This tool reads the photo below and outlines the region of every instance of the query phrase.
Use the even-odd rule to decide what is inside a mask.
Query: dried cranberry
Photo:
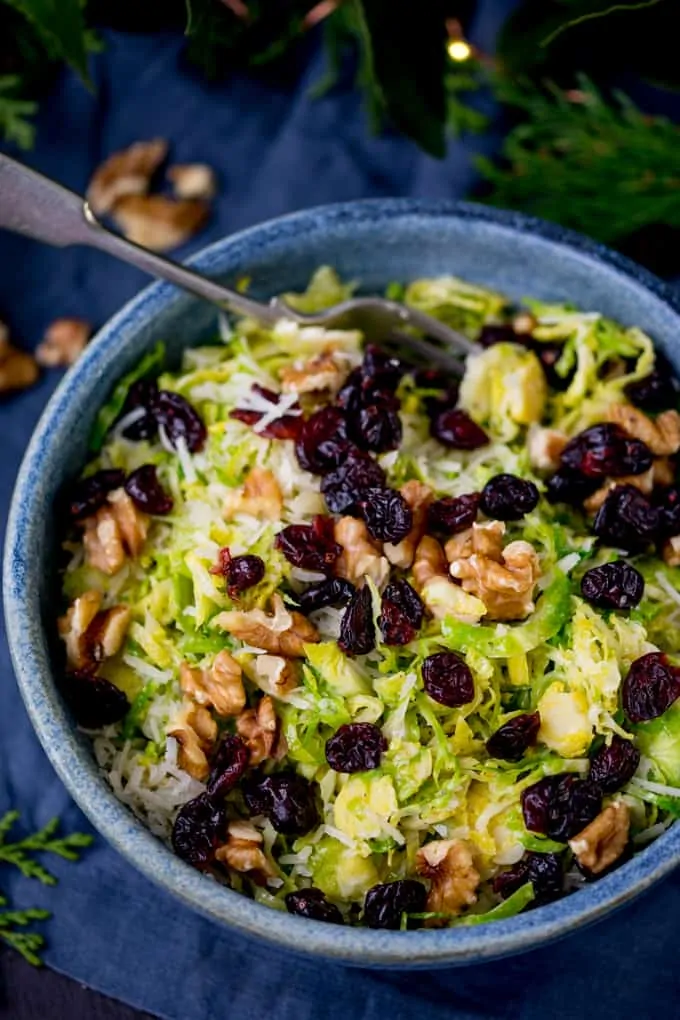
[[[309,887],[304,889],[287,893],[284,899],[288,913],[305,917],[313,920],[338,924],[343,924],[343,918],[339,908],[327,901],[324,894],[319,888]]]
[[[425,691],[433,700],[448,707],[459,707],[472,701],[474,697],[474,681],[471,671],[463,659],[453,651],[434,653],[425,659],[422,666],[422,676]]]
[[[680,696],[680,669],[671,665],[666,655],[659,652],[653,652],[641,656],[633,662],[623,684],[622,691],[622,701],[626,714],[632,723],[639,723],[656,718],[664,713]]]
[[[521,796],[521,803],[524,822],[527,829],[532,832],[546,834],[548,826],[548,806],[556,788],[559,778],[558,776],[548,776],[523,790]]]
[[[439,412],[431,421],[430,428],[432,436],[445,446],[449,448],[469,451],[477,449],[487,444],[489,440],[485,431],[470,418],[463,410],[449,408]]]
[[[574,837],[595,819],[602,809],[602,797],[600,789],[589,780],[579,778],[571,774],[566,774],[559,779],[548,807],[548,837],[557,841],[563,842]]]
[[[680,489],[676,485],[656,491],[655,496],[655,504],[658,508],[659,520],[659,538],[663,539],[673,537],[680,534]]]
[[[486,744],[487,751],[493,757],[513,762],[521,759],[527,749],[536,742],[541,720],[538,712],[516,716],[501,726],[489,739]]]
[[[493,346],[500,343],[523,343],[523,339],[516,333],[512,326],[505,324],[501,324],[495,325],[492,324],[483,326],[477,338],[477,342],[482,346],[486,348]]]
[[[140,379],[131,385],[122,410],[118,420],[120,421],[133,411],[138,410],[144,410],[142,414],[124,428],[122,435],[127,439],[136,441],[153,439],[157,435],[158,425],[155,413],[155,408],[158,397],[158,387],[155,381],[147,379]]]
[[[207,795],[212,798],[223,797],[231,790],[242,777],[247,767],[249,759],[249,752],[248,748],[239,736],[226,734],[222,739],[211,761],[211,767],[206,789]]]
[[[175,820],[172,832],[172,844],[175,854],[190,864],[200,869],[207,867],[214,860],[215,852],[222,841],[226,827],[226,814],[223,806],[215,804],[207,794],[201,794],[183,805]]]
[[[581,591],[584,598],[599,608],[626,610],[635,607],[641,601],[644,591],[644,579],[636,569],[624,561],[620,560],[592,568],[585,573],[581,581]]]
[[[336,560],[343,550],[334,538],[334,523],[332,518],[318,514],[311,525],[289,525],[276,535],[275,547],[280,550],[289,562],[295,567],[327,574],[332,573]]]
[[[566,446],[561,455],[561,463],[563,467],[573,471],[577,471],[591,478],[617,477],[645,473],[652,465],[652,454],[648,447],[640,440],[630,437],[619,425],[608,423],[593,426],[576,435]]]
[[[326,742],[325,749],[326,759],[330,767],[335,771],[345,773],[356,773],[379,768],[383,752],[387,749],[387,742],[379,728],[372,723],[351,723],[340,726],[334,735]]]
[[[661,371],[657,368],[645,377],[635,382],[629,383],[625,388],[626,395],[633,404],[641,409],[656,412],[677,407],[678,401],[678,394],[677,385],[669,365],[666,370]]]
[[[513,867],[502,872],[495,877],[492,884],[493,890],[505,900],[529,881],[533,886],[535,896],[531,906],[546,904],[562,895],[564,878],[563,855],[559,854],[528,851]]]
[[[339,514],[343,514],[349,511],[360,501],[367,490],[373,488],[381,488],[385,486],[385,473],[378,463],[364,452],[351,448],[341,463],[324,477],[321,484],[321,490],[330,511]]]
[[[404,367],[400,361],[392,355],[388,354],[375,345],[368,345],[365,350],[364,358],[361,369],[365,387],[378,388],[382,390],[395,391],[404,373]]]
[[[130,708],[130,704],[124,692],[106,679],[84,671],[67,674],[60,684],[61,692],[78,725],[86,729],[98,729],[118,722],[126,715]]]
[[[567,388],[574,374],[573,370],[564,375],[557,372],[556,367],[563,355],[564,344],[557,342],[534,341],[529,346],[538,357],[549,385],[556,390],[563,390]]]
[[[378,624],[384,644],[391,646],[405,645],[411,642],[416,636],[416,629],[413,625],[404,611],[391,601],[383,599]]]
[[[68,494],[68,510],[70,518],[77,520],[92,515],[106,503],[108,493],[124,484],[125,480],[125,474],[122,470],[114,469],[106,469],[74,482]]]
[[[424,612],[423,604],[419,596],[407,581],[401,580],[387,585],[382,596],[381,614],[378,621],[384,643],[388,645],[403,645],[409,643],[415,636],[422,623]]]
[[[640,753],[631,741],[614,735],[610,744],[602,746],[593,756],[590,763],[589,779],[597,785],[604,794],[611,794],[616,792],[628,783],[636,771],[640,761]]]
[[[189,451],[195,453],[203,449],[207,438],[207,430],[203,421],[193,406],[179,394],[171,391],[160,391],[155,404],[155,414],[159,427],[163,428],[170,444],[176,448],[177,441],[183,439]]]
[[[349,449],[345,416],[337,407],[324,407],[312,414],[300,427],[295,446],[298,462],[302,468],[312,473],[321,475],[338,466]]]
[[[265,574],[265,565],[261,557],[253,554],[245,554],[231,558],[225,575],[227,583],[227,590],[230,597],[235,598],[240,593],[258,584],[263,578]]]
[[[266,439],[297,439],[303,423],[298,403],[289,409],[297,414],[286,413],[274,419],[262,428],[256,429],[257,434]],[[230,412],[229,417],[252,427],[257,426],[265,415],[265,411],[237,408]],[[264,401],[271,405],[272,409],[278,406],[281,395],[257,384],[253,384],[252,391]]]
[[[130,474],[125,484],[125,490],[137,507],[144,512],[158,516],[167,514],[172,510],[173,500],[164,490],[157,476],[157,468],[151,464],[145,464]]]
[[[297,597],[297,602],[301,612],[305,614],[330,606],[343,605],[349,602],[355,590],[354,585],[342,578],[332,578],[327,580],[308,586],[304,592]]]
[[[561,468],[547,482],[546,498],[552,503],[565,503],[572,506],[579,506],[601,486],[599,480],[589,478],[579,472]]]
[[[602,804],[602,794],[599,788],[589,780],[582,779],[570,773],[547,777],[522,792],[522,808],[526,827],[531,831],[541,833],[556,841],[565,842],[579,833],[600,813]]]
[[[480,493],[473,492],[456,497],[444,497],[433,502],[428,508],[428,529],[432,531],[451,535],[471,527],[477,517],[480,498]]]
[[[438,369],[419,368],[412,373],[416,386],[422,389],[436,391],[436,398],[442,411],[445,407],[454,407],[458,399],[459,387],[459,381]]]
[[[375,646],[375,627],[373,617],[372,597],[370,589],[367,585],[355,591],[343,616],[340,627],[340,633],[337,643],[341,650],[350,655],[361,655],[369,653]]]
[[[397,449],[401,443],[402,435],[402,427],[400,418],[397,410],[391,407],[378,404],[371,404],[358,410],[356,417],[351,415],[349,422],[351,437],[359,448],[377,453],[382,453]]]
[[[271,775],[254,777],[244,784],[244,795],[249,809],[255,813],[264,814],[268,817],[276,831],[285,835],[304,835],[320,822],[313,784],[303,777],[291,772],[281,772]]]
[[[377,885],[368,890],[365,898],[363,920],[368,927],[374,929],[388,929],[397,930],[401,927],[402,915],[424,913],[426,902],[426,890],[424,885],[416,880],[405,879]]]
[[[608,495],[597,514],[593,523],[593,531],[605,544],[631,552],[642,551],[654,541],[659,531],[660,513],[639,490],[631,485],[621,485],[615,487]]]
[[[413,526],[413,513],[403,496],[397,491],[386,488],[368,488],[362,494],[362,499],[357,502],[356,506],[364,521],[371,536],[379,541],[398,543],[409,534]]]
[[[482,491],[480,501],[480,507],[487,516],[498,520],[509,521],[518,520],[535,508],[538,502],[539,494],[535,485],[531,482],[511,474],[503,473],[493,477],[487,482]]]

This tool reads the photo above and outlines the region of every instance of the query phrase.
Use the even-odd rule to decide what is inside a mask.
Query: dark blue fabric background
[[[587,932],[523,957],[482,966],[430,973],[363,972],[289,956],[241,939],[193,914],[142,878],[99,838],[79,865],[53,864],[61,883],[49,890],[3,871],[0,882],[17,906],[42,905],[55,912],[48,926],[47,964],[107,993],[172,1020],[221,1018],[295,1020],[403,1020],[414,1015],[430,1018],[562,1018],[672,1015],[680,987],[676,945],[680,930],[680,876],[670,879],[632,907]],[[321,71],[321,57],[312,55],[294,89],[271,87],[242,78],[212,89],[181,69],[177,38],[110,35],[96,69],[96,91],[91,94],[67,75],[40,111],[38,145],[28,158],[33,165],[80,191],[103,156],[134,141],[158,135],[170,139],[177,161],[204,161],[220,169],[221,187],[213,221],[193,248],[268,217],[324,202],[385,195],[463,197],[474,177],[470,153],[494,147],[493,137],[455,144],[442,164],[428,158],[400,138],[369,138],[357,97],[349,91],[312,102],[305,93]],[[0,236],[0,316],[11,323],[15,338],[31,348],[54,317],[78,314],[99,326],[147,281],[139,274],[90,251],[44,249],[21,238]],[[20,807],[24,827],[40,825],[57,813],[68,830],[89,828],[52,771],[33,734],[16,689],[0,621],[0,808]],[[3,533],[13,482],[25,445],[59,373],[50,372],[31,390],[0,405],[0,517]],[[482,5],[473,39],[488,51],[508,4],[488,2]]]

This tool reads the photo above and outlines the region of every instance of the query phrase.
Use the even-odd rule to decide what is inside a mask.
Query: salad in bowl
[[[165,371],[162,343],[118,386],[97,419],[90,463],[66,494],[62,615],[57,622],[66,658],[60,688],[115,794],[186,862],[268,906],[329,923],[403,929],[479,924],[541,906],[605,875],[666,830],[680,811],[680,488],[675,486],[680,429],[676,384],[645,332],[575,308],[528,300],[518,308],[501,295],[452,276],[391,286],[390,295],[440,318],[479,343],[456,376],[391,356],[354,331],[224,320],[214,345],[186,350],[180,371]],[[321,268],[304,293],[284,295],[300,311],[329,307],[352,293],[331,268]]]

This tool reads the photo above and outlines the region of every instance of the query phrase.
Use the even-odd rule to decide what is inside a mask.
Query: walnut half
[[[224,506],[224,516],[228,520],[239,514],[251,515],[260,519],[275,521],[280,520],[283,504],[283,495],[276,479],[272,472],[258,467],[253,467],[246,477],[242,488],[230,491],[227,495]]]
[[[111,576],[118,572],[124,564],[127,555],[137,557],[143,546],[149,526],[149,517],[137,509],[134,503],[123,489],[118,489],[109,494],[107,504],[82,522],[85,530],[83,538],[86,560],[92,566]]]
[[[270,757],[281,758],[280,736],[280,723],[275,711],[272,698],[266,694],[259,702],[256,708],[246,709],[238,718],[236,724],[237,733],[241,736],[250,752],[249,765],[256,765]]]
[[[342,548],[342,552],[336,563],[336,574],[356,584],[368,576],[380,589],[384,584],[389,573],[389,562],[382,556],[379,543],[372,539],[364,522],[356,518],[346,516],[335,522],[334,535],[335,540]]]
[[[417,547],[413,564],[413,575],[414,585],[427,609],[437,620],[450,616],[462,621],[476,623],[487,612],[484,603],[479,599],[465,591],[460,586],[453,583],[449,575],[447,561],[440,544],[433,538],[427,535],[422,538]]]
[[[540,574],[538,555],[533,547],[526,541],[514,541],[503,548],[502,542],[506,527],[501,521],[492,521],[484,524],[474,524],[472,528],[452,537],[446,544],[446,555],[450,562],[450,574],[461,581],[464,590],[480,599],[484,604],[489,620],[523,620],[534,610],[533,593]]]
[[[335,393],[341,389],[347,377],[349,370],[331,351],[326,351],[319,354],[298,368],[294,365],[285,367],[280,371],[280,376],[283,392],[300,394],[312,392],[326,392]]]
[[[299,612],[287,610],[280,596],[276,594],[272,597],[273,615],[268,615],[259,608],[248,611],[230,611],[219,614],[214,620],[215,624],[245,643],[268,652],[286,657],[304,657],[305,653],[304,648],[305,644],[318,642],[319,638],[317,630],[309,620]]]
[[[90,324],[81,319],[73,318],[60,318],[51,323],[44,335],[42,342],[37,348],[35,354],[37,362],[44,367],[51,367],[68,366],[74,364],[84,349],[90,337],[92,330]]]
[[[628,403],[616,403],[607,408],[607,421],[618,425],[632,436],[644,442],[655,456],[666,456],[675,454],[680,448],[680,414],[675,410],[667,410],[660,414],[653,420],[645,415],[642,411]]]
[[[180,668],[180,685],[183,691],[198,704],[213,707],[218,714],[225,717],[236,716],[242,711],[246,703],[246,696],[243,684],[241,667],[226,650],[222,650],[215,658],[211,666],[206,669],[192,668],[185,661]]]
[[[9,341],[9,332],[4,323],[0,320],[0,394],[21,390],[29,387],[34,384],[38,377],[39,371],[36,361],[31,355],[12,346]]]
[[[480,882],[480,875],[475,866],[470,848],[463,840],[434,840],[420,848],[416,855],[416,868],[419,874],[431,880],[431,885],[426,904],[427,910],[436,913],[457,915],[465,908],[475,903],[477,898],[476,891]],[[441,923],[438,919],[432,919],[431,926]]]
[[[228,842],[216,851],[216,859],[235,871],[247,874],[259,885],[264,885],[268,878],[274,877],[276,872],[262,849],[263,835],[250,823],[242,821],[234,821],[229,823],[228,830]]]
[[[117,654],[124,642],[131,616],[130,608],[122,605],[101,610],[102,594],[96,591],[88,591],[75,599],[68,611],[58,622],[59,634],[65,642],[68,666],[77,670],[94,668],[100,662]]]
[[[167,155],[168,146],[165,140],[157,138],[149,141],[136,142],[126,149],[112,154],[96,170],[90,181],[87,192],[87,199],[92,210],[97,216],[109,213],[120,199],[125,196],[146,194],[152,177]]]
[[[569,845],[581,865],[589,872],[596,875],[604,871],[620,857],[628,843],[630,823],[630,813],[626,804],[620,801],[615,801],[607,807],[584,829],[569,841]]]
[[[180,768],[199,781],[205,781],[209,774],[208,755],[217,737],[217,725],[207,708],[186,700],[177,717],[173,721],[168,729],[168,736],[175,738],[178,744],[178,763]]]

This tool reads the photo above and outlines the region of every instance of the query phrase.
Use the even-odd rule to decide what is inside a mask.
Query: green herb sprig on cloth
[[[0,865],[16,866],[24,877],[36,879],[44,885],[56,885],[57,878],[32,855],[39,853],[50,853],[70,861],[78,861],[81,850],[91,844],[93,836],[83,833],[75,833],[65,836],[56,835],[60,820],[53,818],[39,831],[17,840],[9,841],[10,832],[19,817],[19,811],[8,811],[0,820]],[[28,963],[38,966],[42,963],[40,953],[45,943],[44,937],[37,932],[23,930],[34,922],[49,919],[50,912],[42,909],[32,908],[23,910],[0,909],[0,939],[21,953]],[[0,893],[0,907],[8,907],[7,898]]]

